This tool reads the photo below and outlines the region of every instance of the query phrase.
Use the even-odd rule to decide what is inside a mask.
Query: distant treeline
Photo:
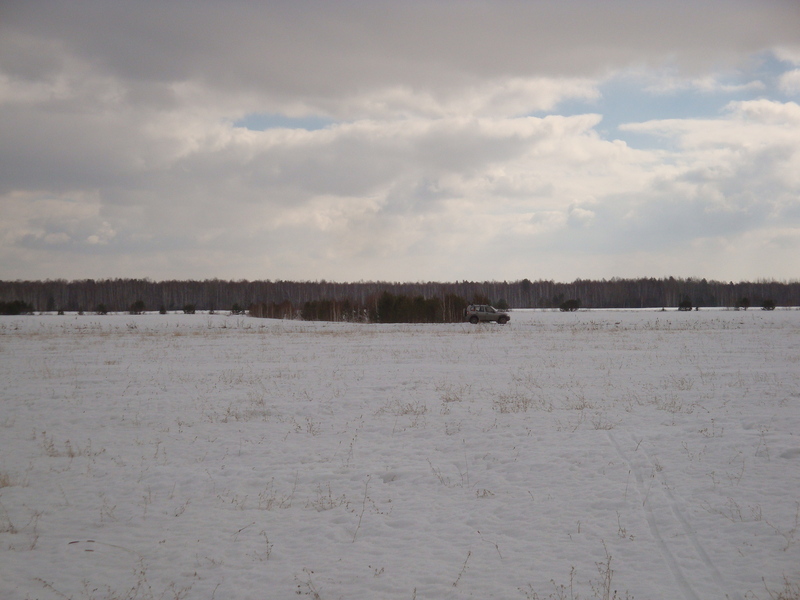
[[[367,299],[366,303],[360,304],[349,299],[339,300],[313,300],[304,302],[299,309],[289,301],[251,304],[248,311],[251,316],[267,318],[299,318],[312,321],[358,321],[388,323],[424,323],[457,322],[463,320],[464,311],[468,305],[467,300],[449,293],[442,298],[417,296],[397,295],[385,291]]]
[[[11,315],[30,314],[34,309],[23,301],[15,300],[8,302],[0,302],[0,315]]]
[[[569,284],[544,280],[536,281],[492,282],[462,281],[450,283],[427,282],[417,283],[375,282],[338,283],[324,281],[226,281],[222,280],[154,281],[143,279],[0,281],[0,302],[22,302],[33,311],[77,311],[96,312],[98,307],[114,312],[130,310],[134,303],[148,311],[172,311],[191,306],[197,310],[236,311],[260,305],[267,312],[285,314],[280,307],[290,311],[352,311],[370,307],[385,292],[398,297],[420,298],[424,301],[436,300],[444,307],[449,296],[514,308],[557,308],[569,300],[578,300],[581,308],[674,308],[687,299],[696,307],[760,307],[767,299],[779,306],[800,307],[800,281],[790,282],[764,281],[735,283],[686,278],[658,278],[595,280],[577,280]]]

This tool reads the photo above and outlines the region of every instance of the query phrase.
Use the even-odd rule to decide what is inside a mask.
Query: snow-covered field
[[[615,598],[656,599],[765,599],[798,592],[800,576],[800,311],[706,311],[686,313],[645,311],[513,312],[510,325],[372,325],[260,320],[226,315],[54,316],[0,317],[0,599],[282,599]]]

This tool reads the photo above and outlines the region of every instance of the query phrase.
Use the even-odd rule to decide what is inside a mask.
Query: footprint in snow
[[[782,458],[789,459],[796,458],[800,457],[800,448],[793,448],[783,451],[779,456]]]

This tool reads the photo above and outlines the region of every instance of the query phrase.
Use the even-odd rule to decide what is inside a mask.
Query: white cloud
[[[787,94],[800,96],[800,69],[796,69],[781,75],[779,84],[782,91]]]
[[[568,211],[569,221],[573,226],[580,228],[590,225],[596,216],[595,212],[576,206],[570,206]]]
[[[800,106],[793,102],[783,103],[764,99],[764,100],[733,102],[726,107],[729,117],[717,119],[670,119],[620,125],[622,130],[677,138],[685,147],[715,147],[727,152],[732,152],[737,149],[746,149],[784,144],[796,146],[797,127],[800,126]]]
[[[529,255],[559,248],[568,254],[636,251],[636,247],[673,250],[674,240],[734,235],[793,204],[786,192],[759,199],[759,192],[796,173],[797,105],[761,101],[733,104],[724,119],[660,121],[628,126],[631,130],[671,136],[679,140],[680,152],[642,151],[597,136],[598,115],[537,118],[416,118],[358,121],[316,131],[274,130],[253,133],[203,119],[169,120],[144,128],[135,153],[148,159],[135,166],[138,190],[118,197],[112,212],[112,188],[94,197],[31,207],[23,227],[35,226],[26,239],[29,246],[37,239],[67,244],[67,238],[110,247],[122,245],[134,250],[157,247],[178,233],[173,244],[208,248],[234,267],[246,269],[231,276],[253,277],[253,269],[267,268],[273,277],[326,277],[335,263],[341,278],[410,278],[405,266],[422,252],[431,259],[425,266],[442,265],[465,252],[475,255],[472,265],[491,264],[503,257],[501,270],[492,268],[492,276],[511,278],[527,269]],[[157,267],[147,252],[139,260],[138,272]],[[782,148],[790,150],[783,159],[772,156],[765,170],[762,158]],[[472,276],[467,268],[454,267],[452,278]]]
[[[107,221],[103,221],[100,225],[96,232],[87,237],[86,240],[89,244],[95,245],[96,244],[107,244],[116,234],[116,232]]]
[[[788,124],[794,126],[800,126],[800,105],[794,102],[779,102],[766,99],[762,100],[734,102],[730,103],[727,108],[737,120],[753,122],[766,125],[779,125]]]
[[[719,75],[709,75],[698,78],[685,78],[672,75],[657,77],[655,81],[643,89],[648,92],[656,94],[673,94],[684,91],[691,90],[703,93],[729,93],[764,90],[766,86],[762,81],[756,80],[743,83],[726,83],[725,78]]]
[[[779,45],[774,48],[773,52],[778,59],[795,65],[800,67],[800,45]]]
[[[439,118],[466,115],[483,117],[502,116],[520,116],[534,112],[551,110],[561,101],[578,98],[585,100],[597,98],[599,94],[595,81],[587,78],[532,78],[512,77],[483,82],[478,84],[446,88],[436,92],[405,87],[395,87],[373,90],[345,101],[345,106],[338,107],[327,103],[308,110],[338,117],[346,120],[354,118],[391,118],[414,117]]]

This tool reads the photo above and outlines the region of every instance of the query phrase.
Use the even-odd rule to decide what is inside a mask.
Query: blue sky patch
[[[255,113],[247,115],[243,118],[238,120],[232,124],[236,127],[240,127],[256,131],[264,131],[270,129],[277,129],[281,128],[292,129],[301,129],[311,131],[323,129],[334,123],[332,119],[320,116],[290,117],[284,115],[269,113]]]
[[[646,134],[621,130],[620,125],[654,120],[673,119],[712,119],[720,117],[730,102],[753,100],[761,98],[785,99],[785,95],[779,89],[779,79],[783,73],[793,68],[791,64],[779,60],[769,53],[755,59],[746,69],[728,73],[712,81],[704,81],[672,77],[668,74],[659,79],[642,76],[637,73],[626,73],[612,78],[599,85],[600,96],[595,99],[569,99],[560,104],[552,111],[536,113],[532,116],[555,114],[567,116],[590,113],[602,114],[603,119],[597,127],[598,132],[604,139],[620,139],[632,146],[642,148],[663,147],[663,141]]]

